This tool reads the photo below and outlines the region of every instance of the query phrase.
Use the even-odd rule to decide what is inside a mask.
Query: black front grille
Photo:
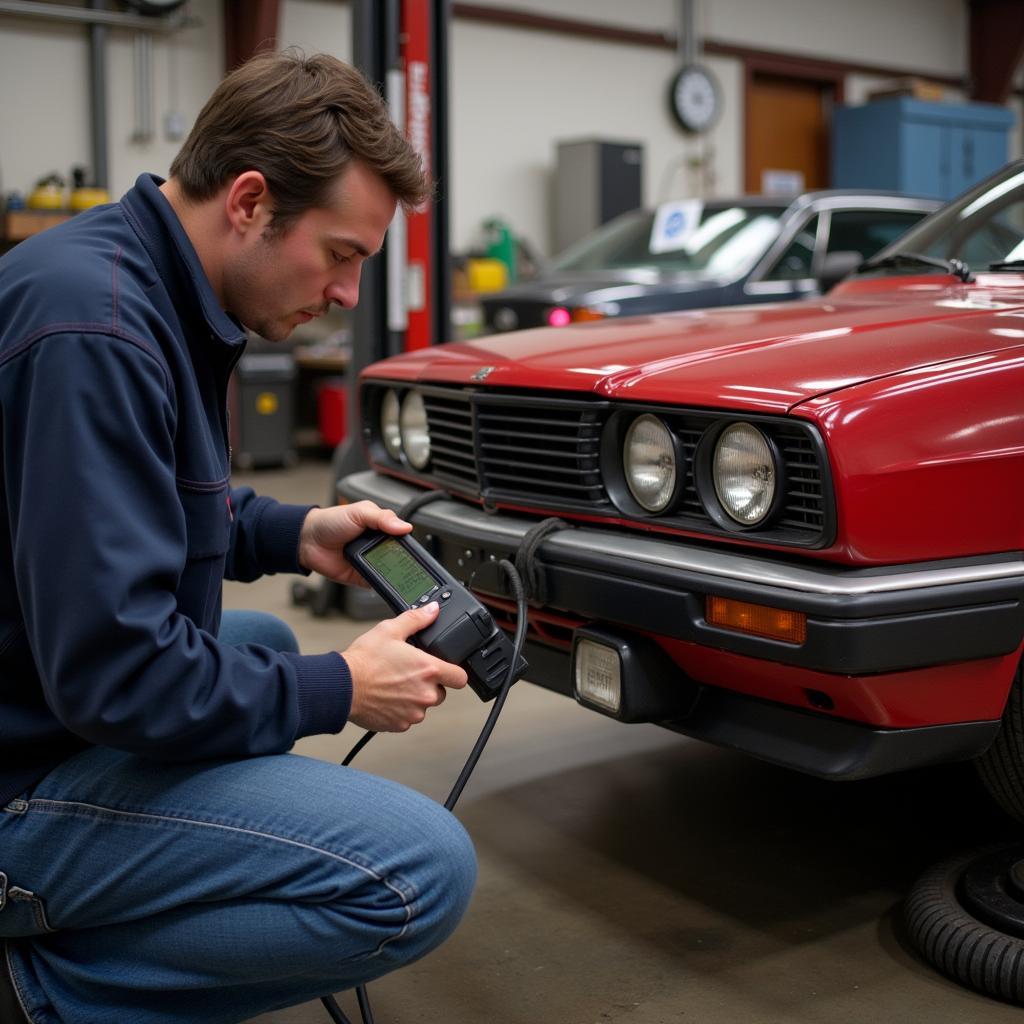
[[[557,399],[537,401],[456,390],[425,388],[423,394],[431,440],[431,469],[438,482],[494,500],[528,500],[532,503],[553,503],[587,509],[609,504],[600,476],[601,415],[593,403]]]
[[[780,525],[818,536],[824,531],[826,520],[826,500],[822,468],[813,440],[807,435],[779,428],[777,443],[782,457],[786,487],[783,509],[779,521]]]
[[[376,462],[468,496],[479,496],[484,502],[610,517],[720,536],[732,534],[773,543],[820,547],[832,541],[834,517],[827,459],[819,436],[811,425],[786,418],[613,402],[597,398],[570,398],[533,392],[518,394],[429,385],[421,387],[431,440],[430,465],[423,474],[394,463],[384,453],[374,424],[384,387],[370,383],[364,396],[365,427]],[[780,457],[780,478],[783,488],[778,511],[763,525],[747,530],[733,524],[716,505],[708,474],[709,452],[721,427],[741,419],[752,423],[770,437]],[[680,488],[672,507],[656,517],[646,514],[631,498],[622,471],[622,445],[630,423],[644,413],[660,417],[678,441]]]
[[[703,504],[697,492],[694,471],[694,460],[698,444],[704,432],[704,428],[695,424],[683,423],[676,429],[676,433],[680,440],[685,459],[685,476],[680,504],[682,511],[705,520],[706,516]]]
[[[472,414],[468,396],[462,392],[447,393],[432,391],[423,394],[431,440],[431,461],[434,473],[439,480],[469,488],[474,493],[479,490],[473,434]]]
[[[560,502],[589,507],[606,505],[608,500],[600,476],[600,446],[601,424],[596,410],[572,401],[561,404],[520,402],[497,405],[482,398],[475,402],[478,455],[482,489],[495,500],[516,498],[528,493],[534,502]]]

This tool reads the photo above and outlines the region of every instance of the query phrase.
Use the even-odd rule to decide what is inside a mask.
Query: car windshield
[[[556,271],[582,271],[636,269],[653,269],[670,272],[695,271],[716,276],[731,276],[742,272],[761,256],[778,234],[785,207],[733,204],[705,204],[699,201],[689,200],[663,204],[654,211],[638,210],[622,215],[575,244],[553,260],[551,268]]]
[[[885,273],[928,273],[930,259],[935,272],[942,272],[944,262],[959,261],[969,270],[1024,268],[1024,161],[1009,166],[924,220],[870,260],[869,264],[886,262]]]

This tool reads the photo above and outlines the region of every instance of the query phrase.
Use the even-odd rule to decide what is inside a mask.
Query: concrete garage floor
[[[1015,829],[991,809],[962,766],[857,783],[829,784],[646,726],[622,726],[536,687],[520,683],[513,691],[479,767],[455,810],[476,842],[481,875],[472,908],[448,944],[412,967],[370,986],[376,1024],[737,1024],[857,1024],[888,1021],[988,1024],[1020,1020],[1020,1011],[948,983],[909,949],[899,919],[900,899],[918,873],[945,854],[1016,834]],[[484,720],[484,707],[468,692],[455,694],[422,725],[403,736],[379,736],[359,755],[358,765],[444,800]],[[228,584],[226,606],[264,608],[289,620],[308,653],[342,647],[369,626],[335,615],[323,620],[290,605],[288,578],[275,577],[250,585]],[[330,489],[328,463],[310,462],[288,472],[262,471],[235,477],[283,500],[325,502]],[[304,740],[296,749],[308,755],[340,762],[361,732],[347,729],[341,736]],[[317,1002],[258,1018],[258,1024],[326,1024],[328,1015]],[[355,1024],[359,1013],[350,993],[338,999]]]

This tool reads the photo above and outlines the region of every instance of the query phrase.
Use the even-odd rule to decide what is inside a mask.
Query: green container
[[[483,224],[486,238],[486,253],[488,257],[498,260],[506,266],[508,273],[508,281],[513,283],[516,279],[516,241],[509,225],[500,219],[489,219]]]

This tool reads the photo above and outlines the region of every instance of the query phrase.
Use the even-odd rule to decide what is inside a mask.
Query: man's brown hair
[[[307,56],[295,50],[257,55],[229,74],[219,85],[205,105],[170,170],[188,200],[201,201],[211,198],[224,184],[248,169],[264,174],[274,201],[273,230],[284,231],[307,209],[326,206],[339,175],[356,159],[379,176],[402,206],[410,210],[429,198],[430,188],[418,155],[392,122],[382,97],[358,70],[326,54]]]

